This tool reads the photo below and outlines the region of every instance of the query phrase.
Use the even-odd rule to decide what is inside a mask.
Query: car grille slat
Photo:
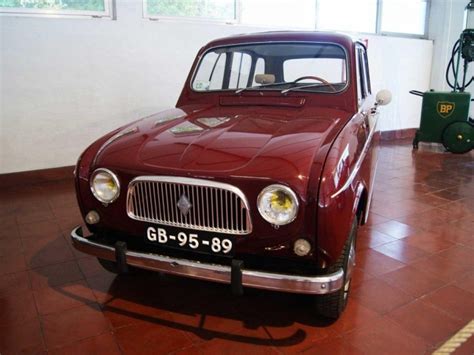
[[[157,187],[155,184],[151,184],[153,196],[154,196],[153,201],[153,205],[154,209],[153,211],[153,215],[158,215],[159,207],[159,200],[158,198],[159,196],[157,192]]]
[[[169,186],[164,186],[161,184],[160,185],[162,190],[163,188],[163,194],[164,198],[162,198],[163,202],[163,205],[166,206],[166,214],[165,218],[168,220],[172,220],[172,213],[168,202],[170,197],[168,190]]]
[[[172,201],[176,201],[176,185],[170,185],[170,190],[171,188],[172,192],[170,196]],[[179,217],[176,212],[174,207],[174,205],[172,209],[170,205],[170,208],[172,212],[173,215],[172,220],[174,221],[178,221]]]
[[[217,197],[216,196],[217,192],[211,189],[208,189],[208,191],[210,198],[209,200],[211,204],[210,209],[210,213],[211,225],[209,226],[218,226],[218,221],[215,214],[216,210],[217,209],[218,209],[217,201]]]
[[[143,198],[141,197],[142,193],[141,195],[141,190],[142,186],[140,186],[138,190],[138,196],[137,196],[139,211],[142,215],[143,213]]]
[[[194,193],[195,189],[191,189],[190,190],[189,185],[187,189],[191,200],[191,204],[194,205],[198,205],[198,203],[197,199],[195,199]],[[192,217],[191,222],[191,224],[195,225],[199,225],[199,224],[196,219],[196,208],[192,209],[191,208],[191,212],[190,217]]]
[[[146,216],[148,219],[151,218],[151,209],[150,207],[151,199],[147,199],[145,200]],[[150,184],[146,183],[144,185],[144,191],[145,195],[150,196],[149,189],[149,185]]]
[[[150,198],[148,201],[148,217],[151,218],[153,214],[152,206],[152,202],[154,198]],[[154,196],[151,193],[151,187],[149,183],[147,183],[146,186],[146,192],[148,196]]]
[[[127,199],[127,213],[130,218],[140,221],[178,227],[222,233],[242,235],[251,233],[252,227],[248,202],[244,194],[237,187],[227,184],[199,179],[156,176],[143,176],[135,179],[129,184]],[[182,211],[178,205],[181,199]]]

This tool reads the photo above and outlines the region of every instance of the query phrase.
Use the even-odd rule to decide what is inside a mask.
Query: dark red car
[[[374,101],[371,91],[367,56],[364,44],[344,35],[312,32],[274,32],[235,36],[213,41],[199,51],[175,108],[142,119],[120,128],[97,140],[80,157],[75,172],[78,201],[90,234],[78,227],[72,231],[72,241],[77,249],[96,256],[106,269],[113,272],[127,272],[129,266],[229,284],[235,293],[241,293],[243,286],[314,295],[317,314],[337,318],[345,307],[354,263],[357,226],[365,222],[368,214],[377,159],[377,105],[390,102],[390,94],[383,90]]]

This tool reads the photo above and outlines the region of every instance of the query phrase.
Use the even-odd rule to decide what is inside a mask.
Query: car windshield
[[[331,93],[336,93],[341,91],[346,87],[348,74],[346,54],[342,47],[335,44],[323,43],[260,43],[214,48],[208,50],[201,59],[192,82],[193,90],[201,92],[231,90],[238,93],[248,90],[277,90],[284,93],[290,91],[305,91]]]

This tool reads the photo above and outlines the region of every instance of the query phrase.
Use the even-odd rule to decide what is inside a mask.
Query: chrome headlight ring
[[[90,188],[92,193],[96,199],[104,204],[109,204],[114,202],[120,195],[120,182],[116,174],[110,170],[105,168],[98,168],[92,173],[90,181]],[[99,178],[103,181],[98,181]]]
[[[296,194],[293,190],[286,186],[278,184],[273,184],[264,188],[259,194],[257,200],[257,206],[260,214],[265,220],[273,225],[278,226],[289,224],[296,219],[299,208],[299,201]],[[276,210],[275,205],[280,211]]]

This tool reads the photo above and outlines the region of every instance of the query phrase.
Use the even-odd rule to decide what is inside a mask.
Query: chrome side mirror
[[[383,106],[384,105],[388,105],[392,100],[392,93],[388,90],[382,90],[378,92],[376,96],[376,101],[377,105]]]

